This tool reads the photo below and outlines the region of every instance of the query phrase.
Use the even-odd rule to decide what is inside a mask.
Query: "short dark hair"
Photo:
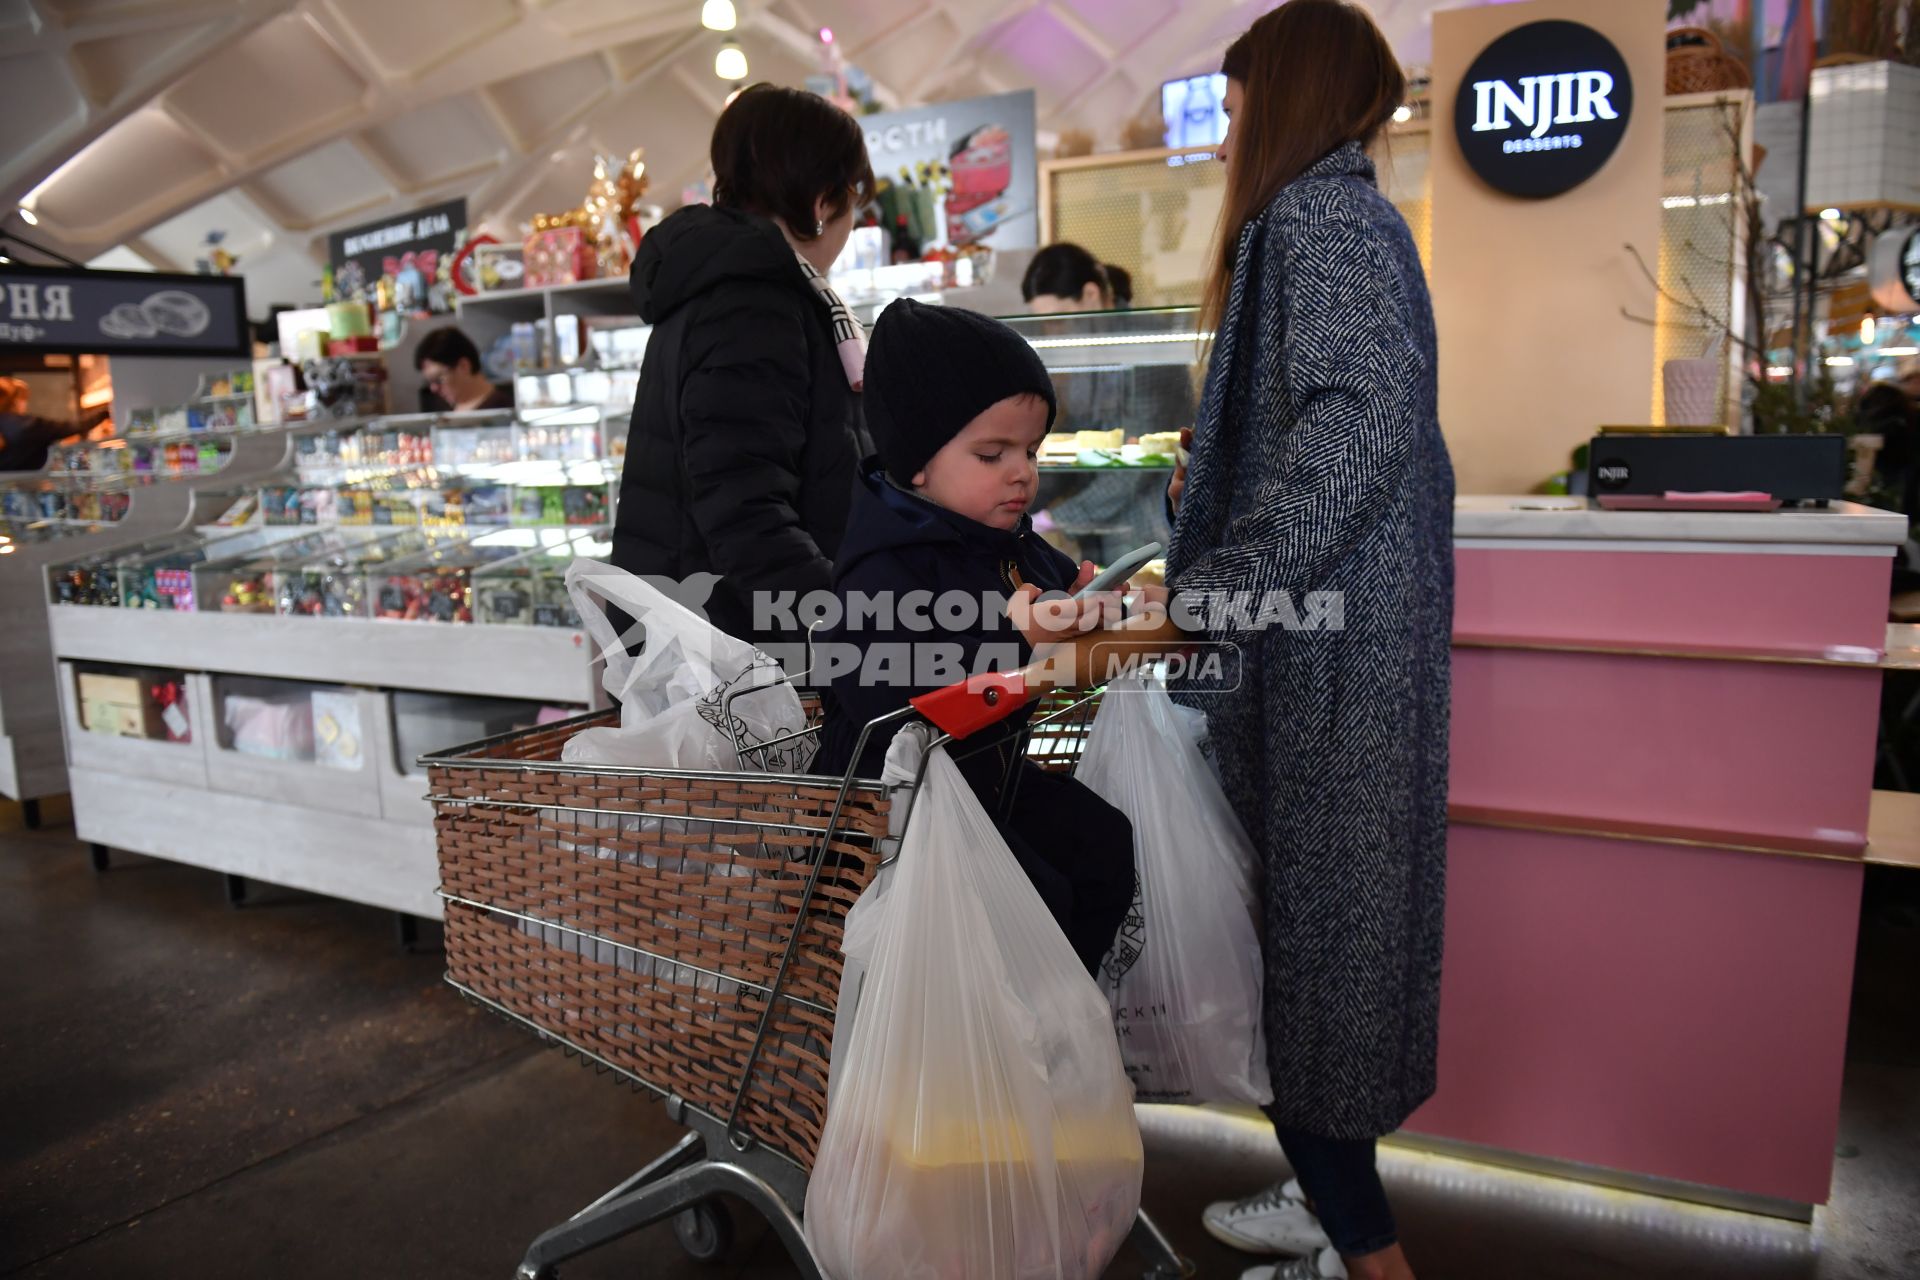
[[[1097,286],[1105,302],[1111,307],[1124,308],[1131,304],[1133,288],[1130,272],[1111,264],[1104,264],[1078,244],[1059,242],[1039,250],[1030,261],[1021,285],[1023,300],[1030,302],[1039,295],[1078,299],[1089,282]]]
[[[813,238],[816,200],[826,199],[836,217],[852,206],[864,205],[873,198],[875,182],[861,126],[846,112],[813,93],[760,83],[743,90],[720,115],[710,145],[715,205],[780,218],[797,239]]]
[[[418,372],[426,361],[431,360],[451,370],[464,358],[475,374],[484,373],[479,350],[471,339],[456,326],[444,326],[428,333],[422,338],[414,354],[415,368]]]

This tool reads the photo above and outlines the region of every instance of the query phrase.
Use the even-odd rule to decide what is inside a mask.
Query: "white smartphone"
[[[1125,582],[1139,569],[1148,562],[1164,554],[1164,545],[1155,541],[1129,552],[1102,570],[1083,588],[1075,595],[1076,599],[1113,589]]]

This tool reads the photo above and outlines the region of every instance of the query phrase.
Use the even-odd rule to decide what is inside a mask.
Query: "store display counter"
[[[272,433],[228,432],[206,439],[207,465],[187,470],[97,473],[66,465],[0,479],[0,584],[0,795],[29,802],[68,790],[59,700],[52,681],[53,659],[44,609],[50,567],[98,558],[108,563],[144,544],[170,536],[197,517],[212,521],[224,504],[207,496],[214,489],[234,490],[272,472],[285,458],[285,441]],[[118,596],[121,582],[117,566],[111,574],[88,580],[90,585]],[[55,462],[74,461],[60,451]]]
[[[1828,1198],[1870,803],[1891,554],[1907,534],[1904,518],[1855,506],[1764,514],[1618,512],[1520,509],[1550,500],[1465,496],[1458,502],[1448,905],[1438,1093],[1406,1126],[1410,1139],[1714,1202],[1797,1216]]]
[[[439,915],[430,815],[417,755],[599,702],[591,649],[566,601],[564,569],[576,556],[603,557],[622,436],[597,409],[518,415],[422,415],[296,424],[235,437],[232,454],[255,462],[197,478],[188,486],[203,501],[217,488],[247,519],[239,528],[212,527],[188,501],[96,544],[71,538],[43,554],[17,603],[33,612],[46,655],[34,683],[49,705],[46,726],[73,805],[77,834],[98,848],[134,851],[423,916]]]

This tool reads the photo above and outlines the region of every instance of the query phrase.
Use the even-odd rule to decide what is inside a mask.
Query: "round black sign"
[[[1564,193],[1596,174],[1618,146],[1628,127],[1632,104],[1632,81],[1627,65],[1613,44],[1597,31],[1580,23],[1555,20],[1530,23],[1509,31],[1490,44],[1473,63],[1455,95],[1455,130],[1461,149],[1475,172],[1495,189],[1517,196],[1542,199]]]

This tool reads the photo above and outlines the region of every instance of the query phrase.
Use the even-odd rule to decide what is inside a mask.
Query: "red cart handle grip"
[[[976,674],[964,681],[913,698],[910,705],[941,731],[957,739],[963,739],[1005,718],[1027,702],[1029,695],[1026,673],[1021,671]]]

